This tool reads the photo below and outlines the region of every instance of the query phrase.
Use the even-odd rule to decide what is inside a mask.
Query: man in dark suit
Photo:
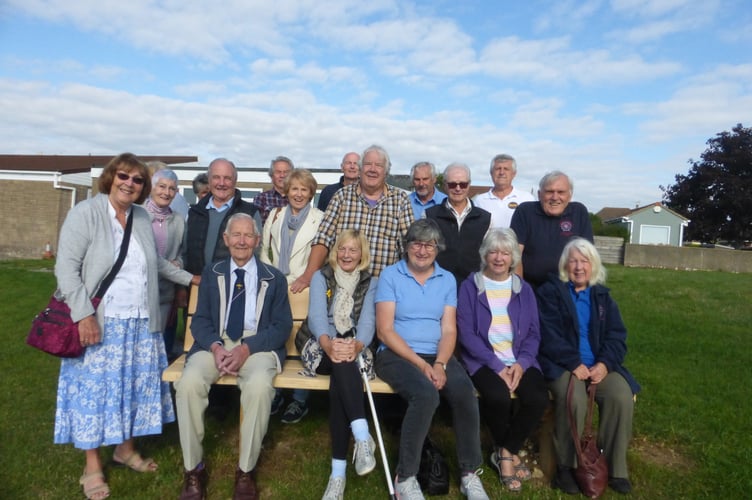
[[[199,292],[197,309],[191,326],[195,342],[190,352],[181,379],[175,383],[178,419],[185,474],[181,500],[199,500],[205,497],[207,474],[203,458],[204,412],[208,404],[208,395],[212,384],[222,375],[234,375],[238,377],[243,415],[240,428],[240,454],[235,482],[234,500],[249,500],[257,498],[254,470],[268,426],[271,403],[275,393],[272,380],[280,371],[286,354],[285,343],[292,327],[292,317],[287,292],[287,281],[280,271],[257,260],[253,254],[261,239],[253,217],[243,212],[230,216],[222,238],[230,253],[230,257],[205,267]]]

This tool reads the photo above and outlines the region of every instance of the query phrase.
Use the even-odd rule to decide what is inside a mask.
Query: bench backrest
[[[293,321],[293,326],[289,337],[286,344],[287,352],[287,356],[300,356],[294,344],[295,336],[303,320],[307,317],[309,302],[309,290],[307,287],[303,292],[297,293],[288,292],[288,296],[292,313]],[[197,307],[198,298],[198,286],[192,285],[190,291],[186,323],[184,345],[184,351],[187,353],[191,348],[194,342],[191,330],[192,319]]]

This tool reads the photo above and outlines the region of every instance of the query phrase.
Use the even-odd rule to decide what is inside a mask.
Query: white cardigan
[[[312,243],[325,213],[312,206],[308,215],[297,233],[290,256],[290,272],[286,277],[289,285],[302,275],[308,264]],[[290,207],[279,208],[271,211],[263,228],[262,244],[260,257],[262,261],[278,268],[282,229],[286,212]]]

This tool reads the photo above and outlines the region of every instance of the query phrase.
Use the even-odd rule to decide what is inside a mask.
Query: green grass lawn
[[[644,388],[637,401],[633,445],[629,454],[634,498],[748,498],[752,483],[752,412],[750,408],[750,375],[752,307],[752,275],[609,267],[609,283],[629,329],[627,365]],[[0,261],[3,283],[0,294],[3,313],[0,317],[0,374],[0,499],[56,499],[83,498],[77,483],[83,466],[83,454],[70,446],[52,445],[56,385],[59,360],[27,347],[24,341],[32,316],[45,305],[55,284],[50,262],[35,261]],[[318,392],[311,397],[312,411],[300,424],[285,426],[273,417],[257,474],[263,498],[319,499],[325,488],[330,465],[326,395]],[[138,440],[139,447],[161,465],[157,474],[138,474],[128,470],[107,468],[113,498],[157,499],[178,497],[182,479],[182,462],[176,424],[169,424],[163,435]],[[230,499],[237,452],[237,409],[233,409],[224,421],[208,418],[205,442],[206,460],[210,468],[210,499]],[[351,466],[348,471],[347,499],[384,498],[388,495],[380,462],[378,469],[364,478],[356,477]],[[453,439],[445,419],[438,418],[432,432],[453,466],[455,461],[451,448]],[[541,479],[526,483],[519,498],[561,498]],[[486,464],[483,482],[492,499],[508,496],[499,485],[491,468]],[[392,466],[395,460],[397,443],[391,432],[384,432]],[[460,498],[455,468],[451,468],[453,485],[447,498]],[[603,498],[623,498],[609,490]],[[488,435],[484,432],[485,456],[488,452]]]

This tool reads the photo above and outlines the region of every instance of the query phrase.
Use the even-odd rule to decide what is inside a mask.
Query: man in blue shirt
[[[409,196],[413,210],[415,221],[424,217],[424,211],[429,208],[441,204],[447,197],[447,195],[435,189],[436,178],[437,178],[435,166],[431,162],[422,161],[415,164],[411,169],[411,177],[414,188],[414,190]]]

